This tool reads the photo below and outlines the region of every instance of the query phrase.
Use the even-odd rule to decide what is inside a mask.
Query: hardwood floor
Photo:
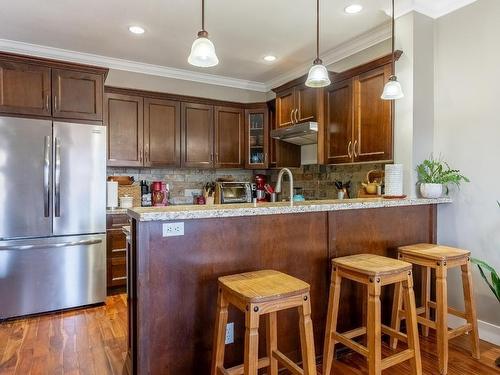
[[[126,296],[123,294],[109,297],[105,306],[53,314],[8,322],[0,324],[0,375],[15,374],[25,375],[30,374],[70,374],[74,375],[93,374],[97,375],[122,374],[127,347]],[[476,361],[469,355],[469,337],[463,336],[451,340],[450,345],[449,375],[500,375],[500,369],[495,368],[494,361],[500,354],[500,347],[481,341],[481,361]],[[367,370],[365,359],[356,354],[350,354],[334,362],[332,375],[365,375]],[[437,362],[435,340],[432,336],[427,339],[420,337],[424,375],[437,375]],[[410,373],[410,368],[406,362],[383,372],[392,375],[406,375]],[[390,354],[389,349],[385,347],[384,354]]]
[[[122,294],[109,297],[105,306],[96,307],[41,316],[8,322],[0,324],[0,375],[15,374],[50,374],[93,374],[98,375],[121,374],[127,350],[127,320],[126,295]]]

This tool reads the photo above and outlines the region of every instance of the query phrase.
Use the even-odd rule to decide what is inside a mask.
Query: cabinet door
[[[301,146],[282,141],[269,137],[269,167],[300,167],[301,163]],[[269,113],[269,127],[270,131],[276,129],[276,124],[275,107],[272,102],[268,105]]]
[[[317,101],[317,97],[318,93],[322,93],[322,89],[306,87],[305,84],[296,87],[295,92],[296,104],[297,112],[295,116],[298,123],[308,121],[316,121]]]
[[[294,112],[296,108],[295,103],[295,91],[293,87],[291,89],[281,92],[277,95],[276,100],[276,107],[277,127],[284,127],[292,125],[294,122]]]
[[[180,106],[180,102],[174,101],[151,99],[146,98],[144,101],[144,166],[180,166]]]
[[[127,254],[126,237],[122,230],[113,230],[107,232],[107,288],[126,286],[126,275],[127,277],[126,258]]]
[[[215,164],[217,168],[243,168],[245,163],[244,152],[245,147],[244,131],[245,133],[244,116],[243,112],[240,108],[222,107],[215,107]]]
[[[181,162],[183,167],[209,168],[214,166],[213,143],[214,121],[213,110],[213,106],[201,104],[187,103],[181,103],[182,140],[181,145]]]
[[[385,84],[390,76],[390,65],[387,65],[362,74],[355,81],[355,101],[354,122],[355,126],[354,131],[353,145],[354,161],[362,162],[371,161],[388,161],[392,160],[393,154],[393,142],[392,119],[391,110],[392,102],[379,98],[382,92]]]
[[[98,121],[102,121],[103,106],[103,79],[102,75],[68,70],[59,70],[53,69],[52,74],[53,108],[53,117],[71,119],[78,119]]]
[[[51,116],[51,83],[50,79],[51,73],[50,68],[26,64],[4,61],[0,61],[0,112],[25,115]]]
[[[351,79],[332,84],[326,91],[325,115],[326,127],[326,143],[325,147],[326,155],[326,160],[328,164],[335,164],[352,162],[352,136],[353,102],[352,98],[353,84]]]
[[[268,109],[245,110],[245,122],[246,132],[245,130],[246,137],[245,142],[247,146],[247,151],[245,167],[249,169],[264,169],[269,167],[269,136],[268,113]]]
[[[107,93],[105,96],[105,124],[108,128],[108,166],[143,166],[143,100],[141,97]]]

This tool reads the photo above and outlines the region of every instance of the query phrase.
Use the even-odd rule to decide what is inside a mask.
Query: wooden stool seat
[[[432,244],[421,243],[398,248],[398,255],[399,259],[422,267],[423,272],[422,281],[422,306],[417,309],[417,322],[422,325],[423,336],[428,336],[429,328],[436,329],[439,370],[440,374],[447,374],[448,368],[448,340],[463,334],[470,333],[472,352],[473,357],[479,359],[479,341],[475,306],[472,288],[472,279],[470,259],[470,251],[451,247]],[[447,295],[447,269],[460,267],[462,272],[462,284],[464,296],[465,312],[456,309],[448,306]],[[392,329],[399,331],[401,320],[406,318],[406,313],[401,310],[401,290],[397,288],[394,299],[392,322]],[[466,320],[466,324],[448,331],[448,313]],[[436,279],[435,283],[436,295],[436,301],[431,301],[431,269],[435,269]],[[394,350],[397,346],[398,337],[391,338],[391,345]],[[435,309],[435,320],[431,319],[430,309]]]
[[[333,265],[371,276],[396,274],[407,271],[411,271],[412,267],[411,263],[409,263],[395,259],[385,257],[372,254],[358,254],[360,255],[355,255],[332,259]]]
[[[465,258],[470,256],[470,251],[465,250],[446,246],[435,245],[435,244],[420,243],[420,244],[405,246],[398,248],[399,253],[416,256],[420,258],[435,260],[443,260],[441,261],[460,259]]]
[[[220,277],[219,282],[222,288],[228,293],[234,294],[246,302],[259,302],[270,301],[303,294],[309,291],[309,285],[303,281],[275,270],[264,270]]]
[[[370,254],[356,255],[332,259],[332,272],[323,357],[323,374],[330,374],[333,361],[335,343],[340,343],[368,358],[368,369],[370,375],[381,375],[383,370],[409,359],[413,375],[421,375],[422,373],[416,314],[415,298],[413,290],[412,265],[403,261]],[[337,324],[340,299],[341,283],[343,278],[358,282],[367,286],[368,294],[366,326],[358,328],[342,333],[337,332]],[[403,334],[381,323],[381,303],[380,299],[381,287],[390,284],[400,285],[403,289],[406,316],[408,317],[407,334]],[[382,359],[381,338],[382,333],[399,338],[408,343],[408,349]],[[366,335],[367,347],[352,339]]]
[[[315,355],[310,300],[310,285],[303,281],[275,270],[263,270],[221,277],[218,279],[219,287],[211,375],[235,375],[239,374],[250,375],[257,375],[259,369],[268,368],[267,375],[278,375],[278,363],[282,365],[294,374],[316,375]],[[229,303],[233,305],[245,314],[245,335],[244,364],[230,368],[224,368],[224,359],[225,337]],[[278,349],[277,322],[277,312],[292,308],[297,308],[299,313],[299,326],[303,368],[301,368]],[[261,315],[265,315],[267,319],[266,357],[258,359],[259,320]]]

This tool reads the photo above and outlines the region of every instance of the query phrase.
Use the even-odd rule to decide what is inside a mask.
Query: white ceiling
[[[315,0],[206,0],[206,29],[215,44],[220,63],[216,68],[200,69],[190,66],[187,62],[190,46],[200,28],[200,0],[54,0],[41,2],[37,0],[13,0],[0,14],[0,49],[20,52],[24,49],[34,54],[67,57],[68,52],[38,47],[44,46],[96,55],[87,57],[87,62],[99,63],[100,56],[114,59],[101,59],[102,63],[112,67],[113,63],[129,67],[152,66],[159,72],[167,72],[163,67],[185,79],[191,79],[198,76],[210,80],[211,75],[230,77],[227,86],[246,86],[264,91],[271,81],[276,83],[279,77],[285,75],[301,74],[313,60],[315,53]],[[362,42],[373,43],[388,38],[388,16],[382,11],[390,6],[390,0],[321,0],[321,50],[323,55],[335,56],[340,47],[345,53]],[[405,10],[418,8],[425,11],[424,3],[436,13],[443,11],[435,4],[452,3],[456,5],[475,0],[401,0],[400,7]],[[364,5],[363,13],[348,16],[343,10],[345,6],[354,2]],[[139,36],[130,34],[127,27],[134,23],[146,28],[146,33]],[[266,63],[261,58],[267,54],[277,55],[278,59],[273,63]],[[26,46],[12,41],[28,43],[38,46]]]

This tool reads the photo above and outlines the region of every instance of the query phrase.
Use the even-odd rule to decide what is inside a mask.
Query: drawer
[[[106,218],[107,225],[107,229],[121,229],[123,226],[131,224],[129,222],[129,217],[125,214],[108,214]]]
[[[115,258],[108,259],[108,287],[126,286],[126,283],[127,272],[126,267],[126,257],[117,257]]]
[[[127,244],[126,243],[126,237],[122,230],[107,230],[107,258],[121,257],[125,257],[126,255]]]

